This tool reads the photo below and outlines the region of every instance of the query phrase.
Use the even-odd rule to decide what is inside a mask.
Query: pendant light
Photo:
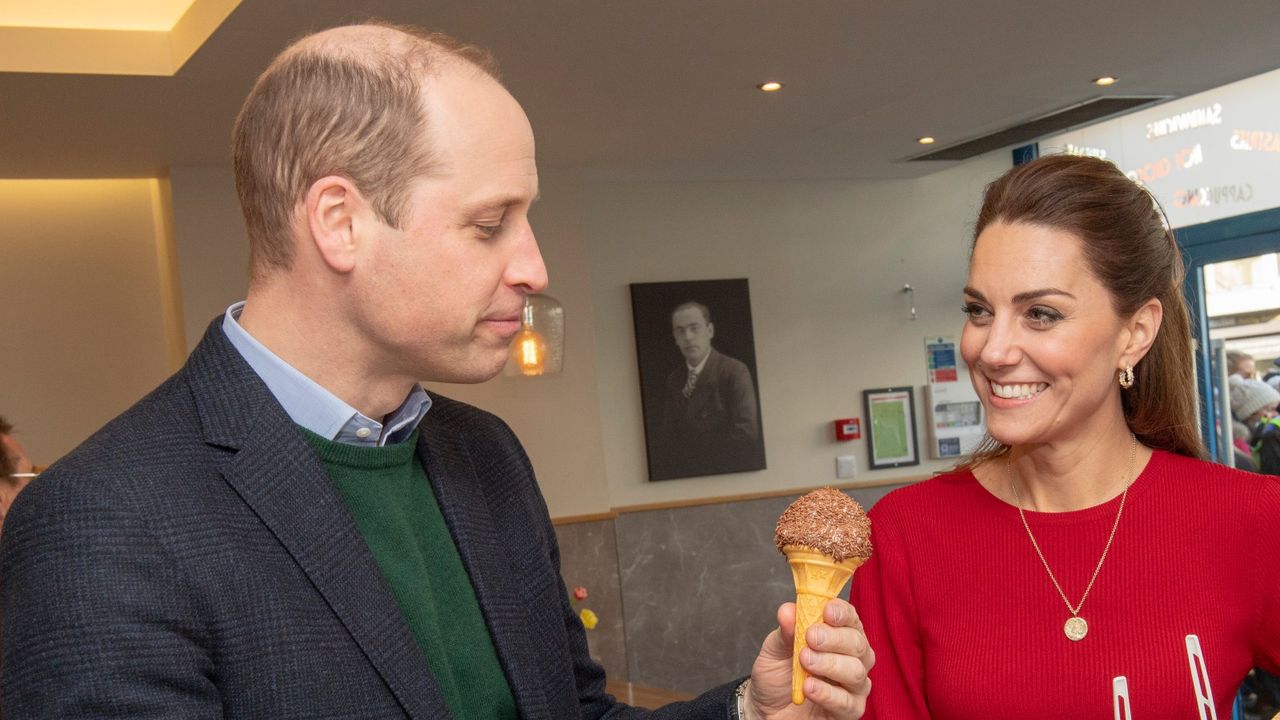
[[[527,295],[521,317],[521,329],[513,340],[504,374],[510,376],[537,376],[561,372],[562,367],[564,338],[564,314],[562,305],[552,297],[541,294]]]

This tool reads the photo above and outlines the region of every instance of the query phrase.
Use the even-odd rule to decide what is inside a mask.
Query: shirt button
[[[361,439],[365,439],[369,437],[371,433],[370,429],[366,427],[362,427],[356,430],[356,436]]]

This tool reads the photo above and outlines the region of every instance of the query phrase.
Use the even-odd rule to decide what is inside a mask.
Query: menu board
[[[1183,227],[1280,206],[1280,69],[1204,92],[1172,101],[1090,126],[1039,140],[1041,154],[1065,153],[1102,157],[1112,161],[1130,177],[1148,187],[1164,209],[1172,227]]]

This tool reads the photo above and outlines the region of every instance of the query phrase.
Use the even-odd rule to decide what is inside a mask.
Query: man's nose
[[[542,292],[548,286],[548,275],[546,267],[531,226],[526,226],[524,236],[519,239],[512,259],[508,267],[508,284],[522,290],[525,294]]]

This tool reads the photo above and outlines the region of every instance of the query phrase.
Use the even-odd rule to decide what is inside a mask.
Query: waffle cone
[[[864,562],[866,558],[850,558],[837,562],[833,558],[811,548],[802,546],[788,545],[782,548],[792,571],[796,592],[796,619],[793,652],[792,700],[797,705],[803,703],[803,683],[808,674],[800,665],[800,653],[807,644],[805,633],[810,626],[822,620],[823,609],[828,601],[838,596],[857,568]]]

